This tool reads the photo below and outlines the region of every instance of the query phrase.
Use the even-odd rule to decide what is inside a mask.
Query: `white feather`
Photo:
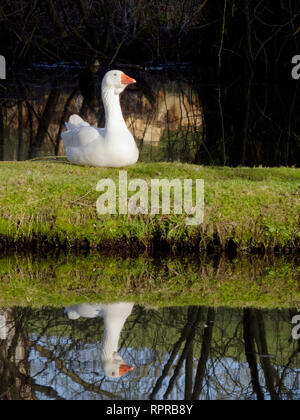
[[[102,83],[102,95],[105,111],[105,128],[100,128],[91,126],[79,116],[75,114],[71,115],[66,125],[67,131],[62,133],[63,142],[68,160],[74,164],[98,166],[103,167],[118,167],[130,165],[137,162],[139,154],[134,138],[128,129],[124,120],[120,104],[119,94],[125,89],[126,85],[122,84],[122,71],[114,70],[107,73],[104,77]]]

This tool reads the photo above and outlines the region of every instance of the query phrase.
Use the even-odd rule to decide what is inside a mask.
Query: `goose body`
[[[100,128],[91,126],[79,116],[75,114],[71,115],[66,125],[67,130],[62,133],[63,142],[68,160],[72,163],[80,165],[87,165],[105,167],[120,167],[135,164],[139,156],[139,152],[134,139],[127,127],[121,110],[119,94],[130,84],[136,81],[118,70],[113,70],[106,73],[102,81],[102,96],[105,112],[105,128]]]
[[[94,318],[98,316],[102,316],[104,320],[104,338],[101,347],[101,351],[100,355],[103,368],[106,376],[115,377],[119,377],[129,371],[133,370],[133,367],[127,365],[119,354],[118,351],[118,344],[121,332],[128,316],[131,314],[134,304],[133,303],[119,302],[121,303],[107,304],[82,304],[70,306],[65,309],[69,318],[70,319],[75,320],[81,317],[88,318]]]

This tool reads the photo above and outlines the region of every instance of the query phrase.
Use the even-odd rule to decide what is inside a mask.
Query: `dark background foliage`
[[[45,62],[49,63],[82,61],[87,62],[97,57],[103,69],[113,65],[131,65],[137,68],[160,63],[189,63],[189,75],[197,91],[202,106],[204,119],[204,131],[199,138],[195,163],[238,165],[299,165],[300,116],[299,82],[291,77],[292,57],[300,53],[299,37],[300,31],[300,3],[296,0],[279,1],[275,0],[256,1],[244,0],[85,0],[2,0],[0,7],[0,52],[6,59],[11,70],[23,68],[35,62]]]

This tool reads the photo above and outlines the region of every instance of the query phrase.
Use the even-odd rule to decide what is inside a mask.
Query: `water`
[[[39,309],[16,307],[2,308],[0,314],[0,393],[1,399],[84,400],[144,399],[148,400],[219,399],[300,399],[299,373],[300,369],[300,342],[291,337],[292,326],[291,320],[297,309],[269,310],[218,308],[197,306],[154,308],[127,303],[85,304],[62,308],[46,307]],[[105,357],[103,349],[109,341],[117,345],[118,354],[114,354],[115,363]],[[134,369],[118,376],[120,361]]]
[[[171,258],[163,257],[124,257],[100,254],[30,254],[24,253],[2,254],[0,261],[0,400],[6,399],[127,400],[167,400],[248,399],[299,399],[300,340],[297,335],[300,329],[293,321],[300,312],[297,308],[299,285],[296,258],[254,257],[229,259],[224,256],[212,256]],[[273,306],[272,310],[255,309],[259,304]]]

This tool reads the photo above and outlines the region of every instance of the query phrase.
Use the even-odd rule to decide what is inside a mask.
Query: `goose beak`
[[[136,83],[136,80],[130,77],[123,73],[122,72],[121,79],[121,84],[126,85],[133,84],[131,83]]]
[[[129,371],[133,371],[134,369],[134,368],[126,364],[121,364],[119,367],[119,376],[121,376],[127,372]]]

